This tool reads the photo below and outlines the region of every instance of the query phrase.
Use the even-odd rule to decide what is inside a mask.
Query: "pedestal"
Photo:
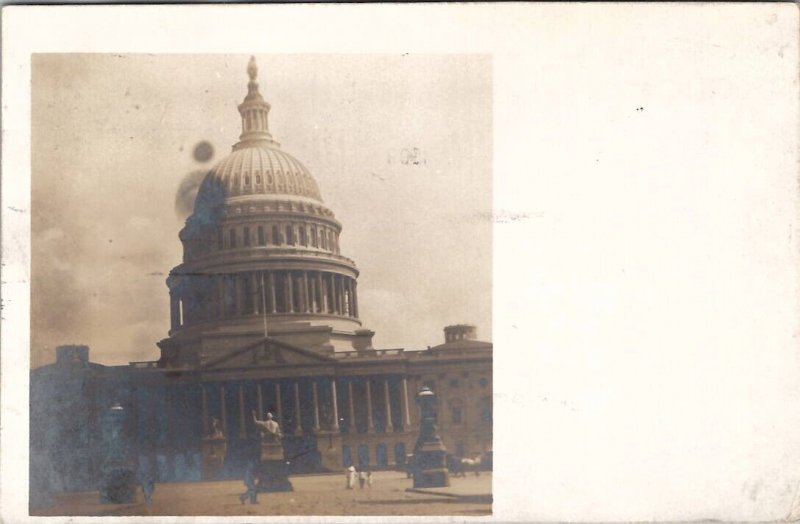
[[[426,442],[415,449],[413,463],[413,484],[414,488],[446,487],[450,485],[449,480],[449,474],[446,464],[446,450],[440,440],[437,442]]]
[[[293,491],[293,487],[288,477],[288,465],[285,459],[283,447],[282,443],[266,442],[261,442],[261,448],[260,461],[255,473],[257,480],[257,492],[278,492]]]
[[[202,470],[202,476],[203,480],[212,480],[218,478],[222,470],[227,450],[227,439],[223,437],[208,437],[203,439],[202,448],[202,455],[203,459]]]

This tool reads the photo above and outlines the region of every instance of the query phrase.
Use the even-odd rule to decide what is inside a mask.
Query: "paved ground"
[[[31,515],[110,516],[141,515],[441,515],[478,516],[491,514],[491,473],[482,473],[479,477],[451,478],[451,487],[446,489],[446,493],[435,493],[436,490],[420,492],[408,492],[412,481],[402,472],[374,472],[372,488],[345,490],[345,474],[291,476],[294,492],[259,494],[259,503],[255,505],[241,505],[238,497],[245,489],[241,481],[231,481],[157,484],[151,509],[145,506],[140,492],[136,504],[99,504],[97,491],[56,495],[49,507],[32,510]]]

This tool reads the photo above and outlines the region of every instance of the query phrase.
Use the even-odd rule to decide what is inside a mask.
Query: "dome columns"
[[[228,318],[267,315],[310,315],[335,316],[358,320],[356,281],[354,277],[327,271],[297,269],[293,270],[249,271],[217,275],[183,277],[180,285],[170,291],[171,332],[185,325]]]

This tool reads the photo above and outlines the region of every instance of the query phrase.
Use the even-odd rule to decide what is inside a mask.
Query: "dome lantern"
[[[246,147],[250,147],[262,144],[279,145],[273,139],[268,127],[268,114],[271,106],[264,100],[259,91],[259,85],[256,80],[258,72],[255,57],[251,56],[247,69],[249,78],[248,91],[243,103],[237,106],[242,119],[242,132],[239,142],[232,147],[234,151]]]

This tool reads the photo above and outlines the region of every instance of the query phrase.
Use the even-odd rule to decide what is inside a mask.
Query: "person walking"
[[[366,471],[362,471],[358,474],[360,489],[363,489],[365,485],[366,481]]]
[[[352,465],[346,469],[346,489],[353,489],[355,484],[356,473],[356,469]]]
[[[257,489],[255,473],[254,471],[255,467],[255,461],[249,461],[246,470],[245,469],[244,483],[247,489],[244,493],[239,496],[240,502],[243,505],[248,498],[249,498],[251,504],[257,504]]]

